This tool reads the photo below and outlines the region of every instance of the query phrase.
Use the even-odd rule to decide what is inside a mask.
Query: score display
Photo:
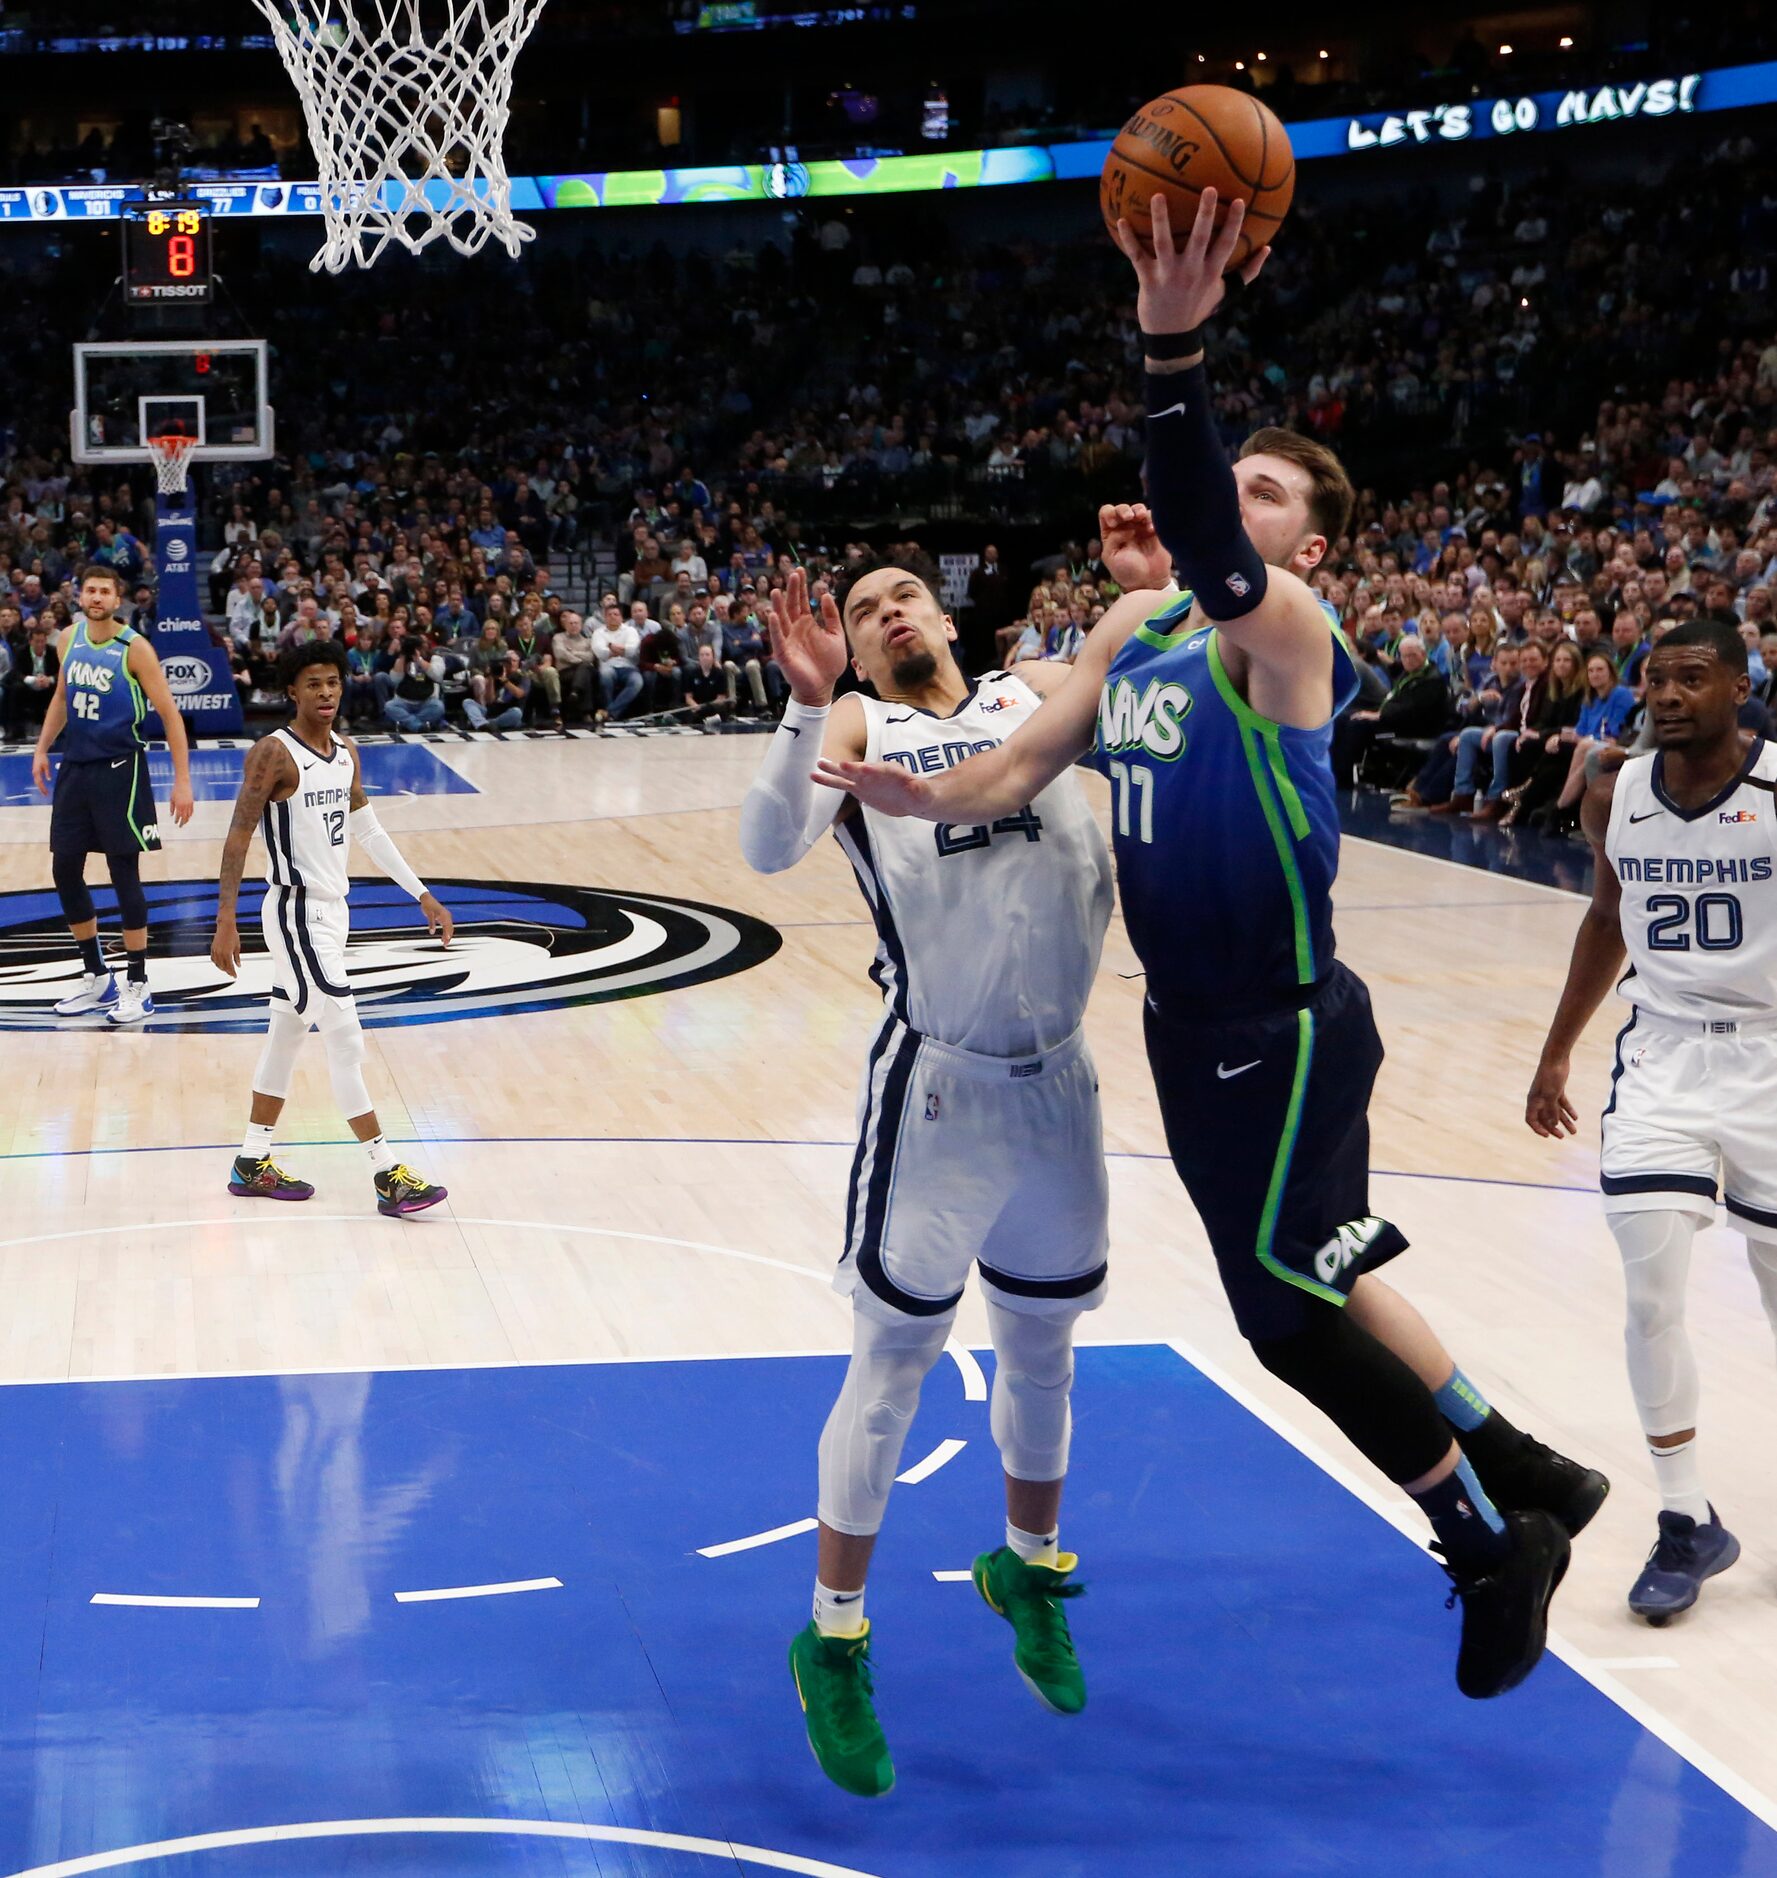
[[[214,296],[211,256],[211,219],[207,203],[184,200],[133,202],[124,205],[123,228],[124,257],[123,280],[125,302],[134,305],[209,304]]]

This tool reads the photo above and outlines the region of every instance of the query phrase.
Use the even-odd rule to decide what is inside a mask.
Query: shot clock
[[[151,200],[123,205],[124,300],[131,305],[209,304],[213,297],[210,214],[206,203],[188,200]]]

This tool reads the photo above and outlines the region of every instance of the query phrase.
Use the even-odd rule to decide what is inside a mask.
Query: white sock
[[[256,1163],[269,1157],[272,1149],[275,1124],[264,1125],[249,1123],[246,1128],[241,1149],[241,1157]]]
[[[1042,1535],[1027,1532],[1017,1527],[1008,1520],[1006,1528],[1006,1544],[1026,1564],[1055,1565],[1059,1556],[1058,1529]]]
[[[387,1172],[396,1165],[396,1159],[383,1136],[379,1134],[369,1141],[361,1143],[369,1158],[374,1172],[378,1173]]]
[[[816,1630],[824,1636],[853,1637],[860,1635],[865,1628],[864,1605],[865,1590],[837,1592],[816,1579],[813,1607],[813,1618]]]
[[[1695,1439],[1676,1448],[1649,1448],[1664,1509],[1682,1513],[1704,1524],[1709,1518],[1709,1503],[1702,1483]]]

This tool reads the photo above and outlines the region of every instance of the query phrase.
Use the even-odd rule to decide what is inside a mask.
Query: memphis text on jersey
[[[1772,857],[1741,858],[1637,857],[1619,856],[1614,863],[1620,881],[1671,885],[1734,882],[1770,882],[1774,876]],[[1734,821],[1735,817],[1723,814],[1722,821]]]
[[[999,740],[995,738],[949,740],[938,746],[927,746],[914,750],[884,750],[881,755],[884,761],[896,763],[915,773],[933,773],[953,767],[973,755],[999,747]]]

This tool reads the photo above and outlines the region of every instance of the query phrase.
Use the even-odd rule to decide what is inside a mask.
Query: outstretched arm
[[[917,775],[897,765],[822,760],[814,779],[834,790],[848,791],[875,810],[893,816],[910,816],[940,823],[977,824],[1019,812],[1092,747],[1101,691],[1111,662],[1135,628],[1153,612],[1163,596],[1140,591],[1122,596],[1092,631],[1066,682],[1003,744],[931,777]]]
[[[1588,790],[1582,804],[1582,824],[1594,850],[1593,896],[1576,935],[1567,977],[1526,1101],[1526,1124],[1537,1134],[1557,1138],[1577,1131],[1577,1113],[1566,1092],[1572,1049],[1619,975],[1626,953],[1620,920],[1621,885],[1604,851],[1617,775],[1601,775]]]
[[[1165,196],[1152,198],[1154,252],[1143,249],[1127,219],[1119,223],[1118,238],[1138,277],[1138,315],[1146,357],[1148,494],[1160,538],[1177,559],[1183,583],[1194,590],[1204,617],[1217,622],[1227,643],[1264,670],[1267,713],[1307,724],[1325,720],[1332,663],[1325,617],[1312,590],[1291,570],[1266,564],[1244,531],[1240,493],[1214,422],[1213,402],[1200,331],[1223,303],[1246,208],[1241,199],[1229,201],[1221,230],[1216,230],[1217,193],[1206,188],[1185,245],[1175,249]],[[1242,286],[1256,279],[1270,251],[1260,248],[1237,273]],[[1285,492],[1261,480],[1249,492],[1254,503],[1280,499]]]
[[[362,851],[419,903],[430,931],[438,935],[444,945],[448,946],[455,932],[452,915],[426,887],[404,859],[391,836],[381,826],[362,784],[360,755],[354,741],[342,739],[351,751],[354,767],[350,798],[350,832]]]
[[[276,735],[265,737],[251,749],[246,760],[242,783],[223,850],[219,882],[217,924],[210,951],[213,963],[231,979],[238,974],[240,953],[237,923],[238,893],[251,840],[269,801],[286,799],[298,782],[295,763],[284,743]]]

